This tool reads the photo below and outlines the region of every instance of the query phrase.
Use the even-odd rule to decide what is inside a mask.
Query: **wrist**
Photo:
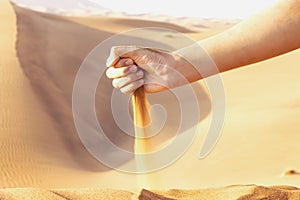
[[[175,51],[173,53],[179,56],[180,58],[185,60],[184,70],[191,73],[188,74],[190,82],[196,81],[213,75],[219,73],[218,69],[216,65],[210,56],[204,48],[198,43],[195,43],[191,45]]]

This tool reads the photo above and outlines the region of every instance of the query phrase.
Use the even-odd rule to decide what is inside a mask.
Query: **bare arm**
[[[192,45],[179,50],[175,52],[161,52],[157,50],[150,51],[144,48],[135,49],[131,52],[129,47],[118,47],[114,53],[110,67],[107,71],[107,76],[113,80],[114,87],[119,88],[125,93],[129,93],[144,84],[147,92],[158,92],[168,87],[159,87],[148,83],[153,80],[160,81],[169,87],[176,87],[185,83],[172,71],[179,72],[189,83],[212,75],[221,72],[230,70],[261,61],[280,55],[299,48],[300,46],[300,0],[279,0],[278,2],[266,9],[241,22],[233,27],[219,34],[198,42],[197,45]],[[143,69],[144,74],[138,77],[134,74],[128,72],[125,62],[133,59],[139,67]],[[218,69],[206,67],[208,58],[209,56]],[[205,72],[200,75],[194,67],[195,67]],[[199,50],[199,46],[206,51],[205,55]],[[152,65],[159,62],[159,67]],[[119,60],[119,56],[125,58]],[[122,52],[127,52],[123,56]],[[134,62],[129,62],[131,66]],[[188,58],[188,61],[182,58]],[[151,66],[146,63],[151,63]]]
[[[226,71],[250,64],[265,60],[288,52],[296,49],[300,47],[300,0],[279,0],[276,4],[249,18],[222,33],[199,42],[198,44],[207,51],[217,66],[220,72]]]

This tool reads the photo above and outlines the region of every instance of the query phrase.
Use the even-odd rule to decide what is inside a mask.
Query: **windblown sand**
[[[167,199],[299,199],[300,191],[294,187],[300,186],[300,144],[300,129],[299,125],[300,113],[300,80],[299,76],[300,50],[251,66],[222,74],[226,96],[226,116],[223,133],[213,152],[204,160],[198,160],[200,148],[210,123],[212,107],[209,94],[203,81],[193,84],[197,95],[201,114],[198,133],[191,147],[173,164],[150,175],[161,178],[155,187],[155,194],[146,191],[142,191],[136,176],[109,169],[91,156],[82,144],[75,129],[72,114],[72,92],[74,79],[81,63],[90,51],[100,42],[117,33],[139,27],[155,26],[173,29],[183,33],[195,39],[200,39],[216,33],[226,26],[225,22],[207,20],[205,26],[181,26],[179,22],[172,23],[130,19],[99,17],[64,17],[40,13],[13,6],[6,0],[0,2],[0,51],[1,55],[0,70],[0,182],[0,199],[145,199],[150,198]],[[96,96],[96,105],[98,120],[103,122],[103,128],[112,134],[107,136],[116,144],[125,149],[132,150],[134,142],[131,137],[123,135],[114,122],[109,109],[110,102],[107,97],[112,91],[110,80],[103,78]],[[166,92],[151,96],[150,102],[159,103],[165,106],[167,113],[179,114],[178,105],[172,101],[173,96]],[[153,42],[158,42],[162,37],[169,45],[183,42],[180,35],[163,32],[153,35]],[[158,136],[155,142],[166,141],[173,136],[172,131],[178,122],[177,118],[167,120],[166,135]],[[105,60],[108,55],[99,55],[99,59]],[[186,131],[197,124],[190,124]],[[290,185],[280,187],[271,185]],[[184,103],[190,104],[186,98]]]

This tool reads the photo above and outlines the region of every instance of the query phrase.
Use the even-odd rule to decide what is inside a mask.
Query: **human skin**
[[[111,54],[107,62],[108,68],[106,72],[107,77],[113,80],[112,83],[114,87],[119,89],[124,93],[131,93],[139,87],[144,85],[145,92],[150,93],[162,91],[166,89],[176,87],[199,80],[218,73],[234,69],[271,58],[294,50],[300,48],[300,0],[279,0],[273,5],[219,34],[197,42],[198,45],[192,45],[179,50],[175,52],[168,52],[157,49],[129,46],[120,46],[112,48]],[[217,69],[208,70],[204,73],[199,73],[198,68],[204,68],[203,55],[197,54],[199,46],[203,49],[216,65]],[[188,57],[188,61],[184,58]]]

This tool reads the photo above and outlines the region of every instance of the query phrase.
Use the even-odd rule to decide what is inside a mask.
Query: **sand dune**
[[[19,180],[21,186],[56,186],[64,185],[68,187],[79,185],[93,185],[95,181],[89,182],[93,172],[101,172],[110,171],[108,168],[97,161],[88,153],[80,141],[76,132],[73,120],[71,106],[71,98],[74,80],[77,71],[82,61],[87,55],[97,44],[113,34],[113,33],[89,27],[81,24],[85,21],[92,21],[96,19],[86,20],[79,20],[78,24],[75,17],[69,19],[49,14],[35,12],[14,6],[16,14],[16,21],[17,27],[11,31],[17,30],[17,33],[11,35],[18,37],[16,39],[10,38],[16,41],[16,52],[12,57],[17,56],[19,63],[14,64],[17,68],[22,70],[22,78],[27,81],[29,88],[28,90],[32,92],[35,99],[41,107],[38,110],[44,114],[36,114],[36,117],[46,120],[38,125],[33,118],[32,123],[31,132],[27,129],[23,130],[27,134],[31,134],[32,129],[37,128],[37,130],[46,141],[38,140],[34,143],[42,145],[49,141],[42,153],[40,150],[32,150],[34,154],[34,162],[41,163],[40,168],[45,167],[50,172],[41,176],[33,173],[34,167],[28,167],[28,171],[26,175],[30,180],[22,180],[11,175],[5,175],[10,178]],[[112,133],[108,136],[118,145],[126,149],[132,150],[133,144],[133,138],[123,135],[113,121],[109,108],[110,102],[106,100],[112,89],[110,81],[105,78],[101,80],[104,87],[100,88],[101,92],[97,93],[97,99],[99,98],[99,104],[96,104],[99,121],[105,122],[102,127]],[[167,27],[184,32],[192,32],[187,29],[179,26],[161,22],[156,22],[136,20],[128,20],[99,18],[100,27],[111,27],[112,31],[126,30],[136,23],[136,28],[142,25],[147,26]],[[209,113],[209,100],[203,88],[199,85],[194,85],[197,89],[199,98],[205,102],[201,105],[203,112],[203,118]],[[36,179],[44,179],[45,175],[54,175],[64,173],[62,180],[57,184],[50,181],[37,183]],[[177,104],[170,104],[165,100],[162,99],[162,95],[157,95],[157,97],[152,97],[152,101],[160,101],[161,103],[169,106],[168,110],[172,111]],[[105,186],[109,181],[112,186],[116,186],[115,182],[110,180],[110,175],[101,174],[101,181]],[[9,168],[2,171],[12,171],[16,168],[18,163],[13,164],[11,162]],[[49,128],[42,129],[34,126],[47,123],[49,124]],[[177,121],[173,121],[167,128],[167,131],[172,133],[172,125]],[[130,180],[132,186],[136,187],[135,179],[133,176]],[[30,146],[27,142],[32,142],[25,138],[20,138],[21,141]],[[19,184],[11,185],[3,181],[4,187],[16,186]],[[19,156],[17,152],[12,155],[5,155],[12,158]],[[107,55],[101,55],[100,59],[104,62]],[[134,37],[125,39],[133,41],[139,40]],[[73,181],[80,176],[79,180],[85,179],[89,181]],[[166,135],[158,138],[154,141],[159,141]],[[127,174],[120,175],[125,178],[130,176]],[[129,24],[120,28],[120,24],[125,24]],[[57,133],[58,141],[54,140]],[[155,41],[149,41],[149,43],[158,43]],[[162,37],[167,33],[161,32]],[[55,152],[60,155],[51,155]],[[94,66],[98,68],[101,63]],[[105,184],[103,178],[108,180]],[[14,49],[14,44],[9,45]],[[21,100],[24,97],[15,99]],[[13,147],[9,142],[8,146]],[[120,174],[117,171],[112,173]],[[63,171],[68,169],[69,167],[70,171]],[[25,175],[21,171],[20,175]],[[124,183],[120,183],[121,188]],[[23,88],[25,92],[28,89]],[[50,131],[53,129],[54,134]],[[103,106],[103,101],[106,102]]]
[[[4,189],[0,190],[0,198],[5,200],[18,199],[38,199],[77,200],[86,200],[101,199],[112,200],[116,199],[121,200],[147,200],[151,199],[160,200],[201,200],[213,200],[236,199],[240,200],[259,199],[271,199],[269,200],[278,199],[287,199],[296,200],[300,198],[300,189],[295,187],[281,186],[266,187],[251,185],[239,185],[235,186],[230,186],[222,188],[195,190],[181,190],[175,189],[164,191],[154,191],[142,190],[136,193],[127,191],[107,189],[59,189],[53,190],[30,188]]]
[[[200,39],[215,33],[228,26],[227,22],[204,24],[198,32],[191,26],[184,27],[170,23],[145,20],[99,17],[64,17],[31,11],[11,4],[7,1],[0,1],[0,48],[1,56],[0,69],[0,145],[2,149],[0,153],[0,187],[9,189],[0,189],[0,199],[43,199],[121,199],[145,198],[152,193],[142,192],[140,195],[141,186],[137,184],[137,176],[112,170],[99,162],[89,154],[81,142],[75,129],[72,113],[72,92],[74,80],[81,63],[91,50],[101,42],[117,33],[135,28],[151,26],[174,29],[196,39]],[[267,187],[273,185],[282,185],[299,186],[300,151],[299,138],[300,101],[299,75],[300,51],[295,51],[283,56],[260,63],[250,67],[222,74],[227,100],[227,111],[223,134],[212,154],[204,160],[197,159],[202,142],[211,119],[211,101],[207,90],[203,81],[193,84],[198,100],[201,113],[200,126],[197,137],[188,151],[172,165],[154,173],[154,177],[161,177],[153,190],[156,194],[175,199],[255,199],[259,198],[276,199],[299,199],[299,189],[292,187]],[[113,143],[129,151],[133,148],[133,139],[119,129],[112,116],[108,97],[112,92],[111,82],[103,76],[96,93],[96,107],[98,119]],[[162,145],[173,137],[178,121],[176,116],[179,112],[177,103],[169,103],[172,95],[167,92],[149,96],[150,103],[161,103],[170,116],[162,133],[153,139],[153,145]],[[186,45],[186,41],[180,35],[164,31],[156,32],[149,31],[144,34],[154,36],[146,41],[150,45],[158,45],[170,48]],[[146,39],[136,35],[121,36],[116,44],[139,42]],[[99,52],[99,57],[91,63],[93,70],[104,67],[105,60],[109,52],[104,53]],[[186,132],[196,125],[193,121],[185,127]],[[119,166],[128,163],[130,159],[120,161]],[[170,188],[187,189],[163,191]],[[216,188],[220,189],[211,189],[195,190],[201,188]],[[89,125],[89,117],[83,119]],[[189,100],[185,99],[184,104],[189,105]],[[266,187],[250,185],[247,184],[265,185]],[[69,188],[91,188],[89,189],[67,189]],[[237,184],[241,186],[222,187]],[[113,190],[103,190],[108,187]],[[163,39],[165,44],[159,43]]]
[[[125,200],[129,200],[138,195],[132,194],[134,193],[119,190],[97,189],[68,189],[52,190],[33,188],[17,188],[15,189],[2,189],[0,192],[0,198],[6,200],[19,199],[30,200],[34,199],[47,200],[51,199],[60,200],[82,200],[103,199],[111,200],[116,199]]]

